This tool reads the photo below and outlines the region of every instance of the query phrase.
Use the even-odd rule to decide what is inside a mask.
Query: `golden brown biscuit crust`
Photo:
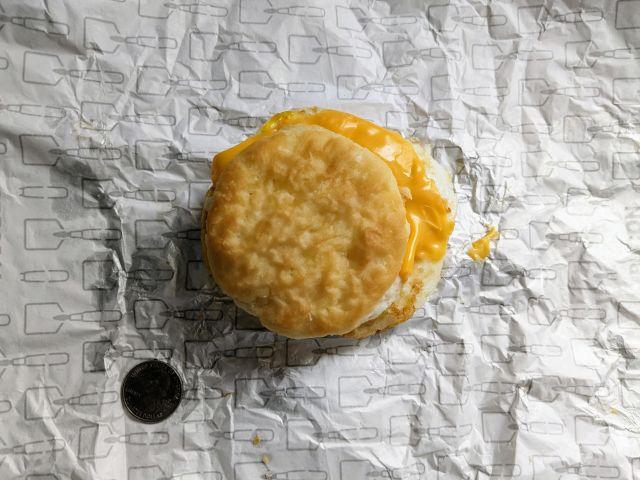
[[[293,338],[304,338],[347,333],[358,326],[358,322],[373,308],[398,275],[407,242],[408,230],[403,202],[395,179],[390,170],[379,157],[344,137],[318,126],[298,125],[285,128],[247,148],[224,169],[214,190],[209,197],[204,236],[208,264],[219,286],[243,308],[259,317],[267,328]]]

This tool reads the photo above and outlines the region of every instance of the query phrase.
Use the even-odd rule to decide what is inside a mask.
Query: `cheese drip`
[[[426,175],[424,162],[416,152],[411,143],[397,133],[345,112],[313,108],[308,109],[285,111],[274,116],[266,122],[258,133],[235,146],[219,153],[213,158],[212,179],[214,185],[225,166],[241,152],[255,142],[277,131],[286,126],[299,124],[319,126],[346,137],[380,157],[392,171],[404,200],[407,220],[410,226],[410,235],[401,268],[399,273],[403,281],[407,280],[413,271],[415,261],[431,260],[437,262],[445,256],[448,239],[454,227],[447,201],[441,196],[434,181]]]
[[[491,240],[499,238],[499,233],[497,229],[492,225],[485,235],[479,239],[472,242],[471,246],[467,252],[470,258],[475,261],[485,260],[489,256],[490,252],[490,244]]]

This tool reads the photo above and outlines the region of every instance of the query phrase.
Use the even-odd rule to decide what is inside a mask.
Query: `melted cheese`
[[[482,237],[472,243],[471,248],[467,252],[470,258],[475,261],[484,260],[487,258],[490,252],[490,241],[499,237],[499,233],[497,229],[493,226],[491,226],[487,233]]]
[[[224,167],[236,156],[253,143],[288,125],[300,124],[317,125],[344,136],[379,156],[392,171],[403,197],[410,234],[400,273],[404,282],[412,273],[415,261],[429,260],[438,261],[444,257],[448,239],[454,227],[454,223],[450,215],[451,210],[446,201],[440,194],[433,180],[427,177],[424,163],[411,144],[398,133],[379,126],[373,123],[350,114],[333,110],[312,109],[286,111],[276,115],[266,122],[258,133],[239,144],[214,156],[212,171],[212,180],[215,184]]]

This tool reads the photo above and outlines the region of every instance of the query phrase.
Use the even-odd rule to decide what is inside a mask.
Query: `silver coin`
[[[150,360],[141,363],[132,368],[127,374],[123,382],[121,390],[121,399],[126,410],[136,419],[145,423],[157,423],[166,419],[176,410],[180,403],[183,391],[181,378],[172,366],[164,362],[156,360]]]

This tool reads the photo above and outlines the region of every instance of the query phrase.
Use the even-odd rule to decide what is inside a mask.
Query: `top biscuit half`
[[[373,308],[398,276],[408,240],[409,230],[404,203],[397,183],[390,169],[380,157],[343,136],[316,125],[291,125],[264,137],[246,148],[225,167],[208,199],[204,233],[207,262],[218,285],[243,308],[258,317],[267,328],[294,339],[344,334],[356,328]]]

